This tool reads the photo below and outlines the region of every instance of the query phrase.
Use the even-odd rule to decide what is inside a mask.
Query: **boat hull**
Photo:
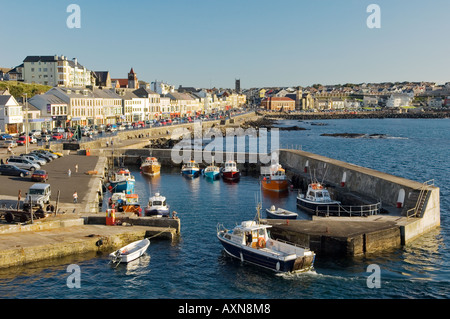
[[[220,175],[220,172],[214,171],[215,172],[211,171],[209,171],[204,173],[205,177],[211,179],[218,179]]]
[[[222,176],[224,180],[232,181],[240,179],[240,172],[238,171],[226,171],[222,173]]]
[[[169,217],[170,213],[169,209],[160,209],[146,208],[144,211],[145,216],[160,217]]]
[[[198,171],[200,170],[190,169],[183,169],[182,171],[182,175],[186,177],[193,178],[198,177],[200,172]]]
[[[128,263],[142,256],[145,252],[150,244],[150,242],[147,238],[143,240],[134,242],[126,246],[121,248],[115,252],[110,254],[109,255],[110,260],[113,262]]]
[[[276,219],[296,219],[298,215],[298,214],[290,212],[287,212],[283,214],[278,213],[267,209],[267,211],[266,209],[267,218]]]
[[[112,187],[112,191],[116,193],[125,192],[126,194],[130,194],[134,192],[134,188],[135,182],[133,181],[120,181],[118,182],[110,182],[110,186]]]
[[[273,180],[267,179],[261,181],[261,185],[264,190],[272,191],[276,192],[280,192],[287,191],[289,186],[289,182],[286,180]]]
[[[160,170],[161,166],[159,165],[142,165],[141,168],[142,173],[146,175],[153,176],[158,175],[160,174]]]
[[[318,210],[322,212],[325,211],[327,206],[337,209],[337,208],[340,204],[341,203],[337,201],[327,202],[321,202],[323,203],[313,202],[309,201],[302,198],[297,197],[297,206],[301,209],[311,214],[315,214]]]
[[[315,255],[301,256],[296,259],[284,260],[271,256],[270,252],[265,254],[260,252],[256,249],[246,246],[238,245],[227,240],[218,233],[218,238],[223,246],[225,251],[227,254],[244,262],[250,263],[277,272],[303,272],[312,269],[314,263]]]

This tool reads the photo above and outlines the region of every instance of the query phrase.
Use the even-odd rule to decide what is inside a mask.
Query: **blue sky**
[[[450,0],[417,1],[393,0],[318,0],[314,1],[290,0],[269,1],[263,0],[234,0],[220,1],[212,0],[92,1],[64,0],[42,1],[29,0],[13,1],[0,0],[2,11],[2,48],[0,52],[0,67],[12,67],[20,64],[27,55],[65,55],[69,58],[75,58],[89,69],[99,71],[108,70],[113,78],[124,78],[132,66],[141,80],[148,81],[161,80],[177,86],[212,87],[234,87],[234,80],[239,77],[243,88],[270,86],[306,86],[316,83],[327,84],[395,81],[435,81],[439,83],[450,81],[450,42],[448,38],[450,31]],[[381,7],[381,29],[371,29],[366,26],[367,6],[374,3]],[[81,29],[69,29],[65,22],[70,14],[65,10],[70,3],[79,4],[81,11]]]

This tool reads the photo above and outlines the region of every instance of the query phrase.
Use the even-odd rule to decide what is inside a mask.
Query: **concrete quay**
[[[37,220],[34,224],[9,226],[5,225],[0,226],[0,268],[4,268],[24,265],[35,262],[88,253],[108,254],[121,247],[131,242],[145,238],[170,239],[175,239],[178,235],[177,228],[148,226],[143,223],[139,225],[124,223],[120,226],[107,226],[103,224],[85,224],[85,219],[90,217],[79,218],[68,216],[62,217],[51,217],[44,220]],[[177,227],[177,222],[172,223]]]
[[[9,224],[0,219],[0,268],[24,265],[29,263],[67,256],[84,254],[89,252],[102,253],[107,253],[138,239],[151,238],[169,240],[175,240],[180,234],[180,220],[171,218],[138,217],[128,213],[116,213],[116,220],[123,224],[119,226],[106,226],[106,218],[105,213],[99,213],[99,202],[102,198],[102,183],[106,165],[106,157],[80,155],[76,152],[64,151],[65,156],[54,160],[42,167],[50,173],[48,182],[53,190],[50,203],[56,207],[56,213],[42,219],[36,219],[32,222]],[[11,207],[16,207],[17,203],[19,190],[23,194],[18,206],[22,206],[25,194],[33,183],[29,178],[21,178],[1,175],[0,180],[0,206]],[[76,189],[79,197],[77,204],[73,202],[73,193]],[[68,169],[72,170],[69,177]],[[78,172],[74,166],[78,165]]]

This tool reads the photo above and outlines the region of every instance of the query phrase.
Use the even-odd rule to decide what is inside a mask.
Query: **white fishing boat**
[[[146,238],[145,239],[136,241],[129,244],[119,249],[114,252],[109,254],[110,261],[114,263],[127,263],[132,261],[142,256],[145,252],[150,244],[150,240]]]
[[[225,229],[222,225],[218,225],[217,232],[217,236],[227,254],[244,262],[253,264],[278,272],[302,272],[307,271],[313,268],[315,257],[315,253],[308,248],[298,246],[294,244],[279,240],[272,239],[266,230],[273,226],[259,223],[259,216],[257,221],[244,221],[239,225],[230,230]],[[260,205],[258,205],[258,217],[259,213]]]
[[[296,219],[298,215],[297,213],[286,210],[281,208],[276,208],[273,204],[270,208],[266,209],[267,218],[278,219]]]
[[[308,185],[308,189],[305,195],[300,192],[297,197],[297,206],[306,211],[313,214],[317,210],[326,210],[326,206],[333,206],[337,207],[341,204],[340,201],[335,200],[331,199],[329,192],[320,182],[315,182]]]
[[[155,193],[155,195],[149,198],[148,204],[146,208],[145,209],[145,216],[164,217],[169,217],[170,211],[169,207],[166,202],[166,198],[165,196],[161,196],[160,193]]]

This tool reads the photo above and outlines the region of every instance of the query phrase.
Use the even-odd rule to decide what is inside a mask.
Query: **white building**
[[[410,106],[414,95],[413,93],[395,93],[390,95],[386,102],[386,107],[399,107]]]
[[[151,87],[150,85],[151,90],[161,95],[166,95],[166,94],[175,92],[175,86],[163,82],[157,81],[153,81],[155,82],[151,82]]]
[[[60,87],[54,87],[45,94],[53,94],[68,104],[67,118],[70,121],[69,126],[84,125],[94,125],[115,123],[117,118],[122,114],[122,98],[116,94],[114,90],[88,89],[79,89]]]
[[[34,83],[52,86],[77,87],[81,87],[93,85],[94,78],[91,71],[79,64],[76,58],[68,60],[66,56],[61,56],[55,55],[53,56],[27,56],[23,62],[23,78],[25,83]]]
[[[9,134],[14,134],[21,133],[23,129],[23,113],[22,106],[18,104],[15,98],[11,95],[0,95],[0,131],[5,132]]]
[[[68,119],[68,104],[61,99],[56,96],[52,94],[43,94],[39,95],[36,95],[28,100],[28,104],[35,107],[36,109],[40,110],[40,115],[41,129],[45,129],[50,130],[57,127],[65,127]]]

